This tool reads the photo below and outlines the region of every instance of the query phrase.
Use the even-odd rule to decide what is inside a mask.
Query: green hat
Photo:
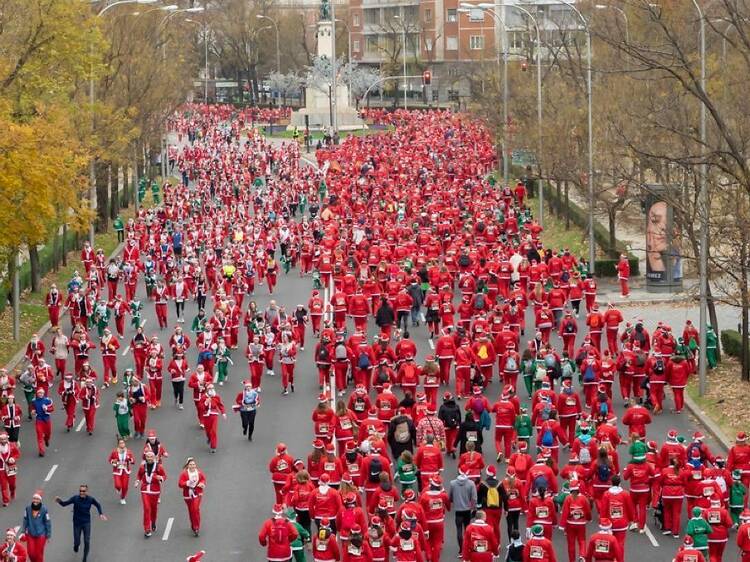
[[[692,515],[694,518],[701,517],[702,513],[702,509],[699,507],[694,507],[692,510]]]
[[[742,476],[742,474],[741,470],[737,469],[736,469],[732,471],[731,475],[733,480],[741,480]]]
[[[531,533],[535,536],[542,536],[544,532],[543,526],[539,525],[535,525],[531,527]]]
[[[291,521],[296,521],[297,515],[294,509],[288,509],[286,513],[286,517]]]

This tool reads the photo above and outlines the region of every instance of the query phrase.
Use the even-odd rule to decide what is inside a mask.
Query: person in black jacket
[[[394,310],[388,301],[386,297],[381,297],[381,304],[376,313],[375,320],[377,326],[385,333],[390,335],[390,330],[395,321],[395,315]]]
[[[459,431],[456,437],[455,445],[459,446],[459,453],[462,454],[466,452],[466,444],[470,441],[475,443],[475,451],[481,454],[483,439],[482,430],[480,422],[474,420],[473,412],[467,412],[463,422],[459,427]]]
[[[412,453],[416,444],[416,428],[411,418],[405,414],[405,410],[401,407],[398,414],[392,418],[389,423],[387,439],[393,458],[398,459],[403,451],[407,450]]]
[[[461,422],[461,411],[455,400],[449,391],[444,394],[443,402],[438,412],[438,417],[444,424],[446,432],[446,451],[452,458],[456,458],[455,450],[456,440]]]

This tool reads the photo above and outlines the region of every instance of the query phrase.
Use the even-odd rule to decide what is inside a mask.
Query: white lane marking
[[[174,522],[174,518],[170,517],[167,522],[162,539],[162,541],[167,541],[169,538],[170,533]]]
[[[651,543],[653,547],[658,548],[659,544],[647,524],[644,528],[645,529],[645,533],[647,537]]]
[[[44,482],[49,482],[54,474],[58,467],[58,465],[54,464],[49,471],[45,478]]]
[[[80,432],[83,428],[85,423],[85,418],[83,418],[79,423],[75,430],[76,432]]]
[[[428,339],[428,343],[432,350],[433,349],[434,351],[435,347],[432,339]]]

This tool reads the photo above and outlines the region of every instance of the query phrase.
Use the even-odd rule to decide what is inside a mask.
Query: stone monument
[[[350,104],[348,86],[341,80],[337,80],[336,92],[330,92],[331,88],[329,84],[311,85],[307,86],[305,93],[305,107],[292,113],[289,129],[296,127],[303,129],[308,121],[311,130],[318,129],[328,129],[331,125],[332,110],[336,112],[334,122],[340,130],[351,130],[365,128],[364,124]],[[317,55],[320,59],[324,57],[332,61],[335,57],[333,30],[330,6],[328,0],[322,0],[316,34],[317,42]]]

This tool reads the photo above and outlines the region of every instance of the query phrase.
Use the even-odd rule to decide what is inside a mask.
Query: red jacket
[[[601,517],[607,517],[611,520],[613,531],[626,531],[631,522],[635,521],[635,512],[631,494],[619,487],[613,486],[602,495],[602,502]]]
[[[311,518],[325,518],[334,519],[343,506],[340,494],[336,489],[330,487],[324,492],[318,487],[312,495],[309,506],[310,514]]]
[[[498,554],[499,545],[498,540],[492,527],[482,520],[477,519],[474,522],[467,526],[464,532],[462,550],[463,558],[472,562],[492,562],[494,556]]]
[[[587,497],[581,494],[575,496],[571,494],[564,499],[560,518],[560,522],[563,527],[574,526],[585,526],[591,519],[591,512],[589,500]]]
[[[603,562],[624,562],[624,556],[623,550],[619,542],[612,533],[602,532],[597,532],[590,537],[585,557],[585,562],[592,562],[596,561]]]
[[[622,423],[627,426],[631,434],[635,433],[642,438],[646,436],[646,426],[652,422],[651,414],[645,407],[636,404],[632,406],[627,410],[622,419]]]
[[[270,562],[286,562],[292,557],[291,544],[298,536],[298,532],[296,528],[293,524],[282,517],[266,520],[260,529],[258,537],[261,546],[267,546],[267,560]],[[283,542],[276,542],[282,539],[283,537]]]
[[[523,553],[523,558],[524,562],[556,562],[556,555],[551,541],[543,537],[531,537],[524,546]]]
[[[631,463],[626,468],[624,472],[624,479],[630,481],[630,488],[631,492],[640,493],[647,493],[650,489],[655,474],[653,466],[646,462],[638,463]]]

